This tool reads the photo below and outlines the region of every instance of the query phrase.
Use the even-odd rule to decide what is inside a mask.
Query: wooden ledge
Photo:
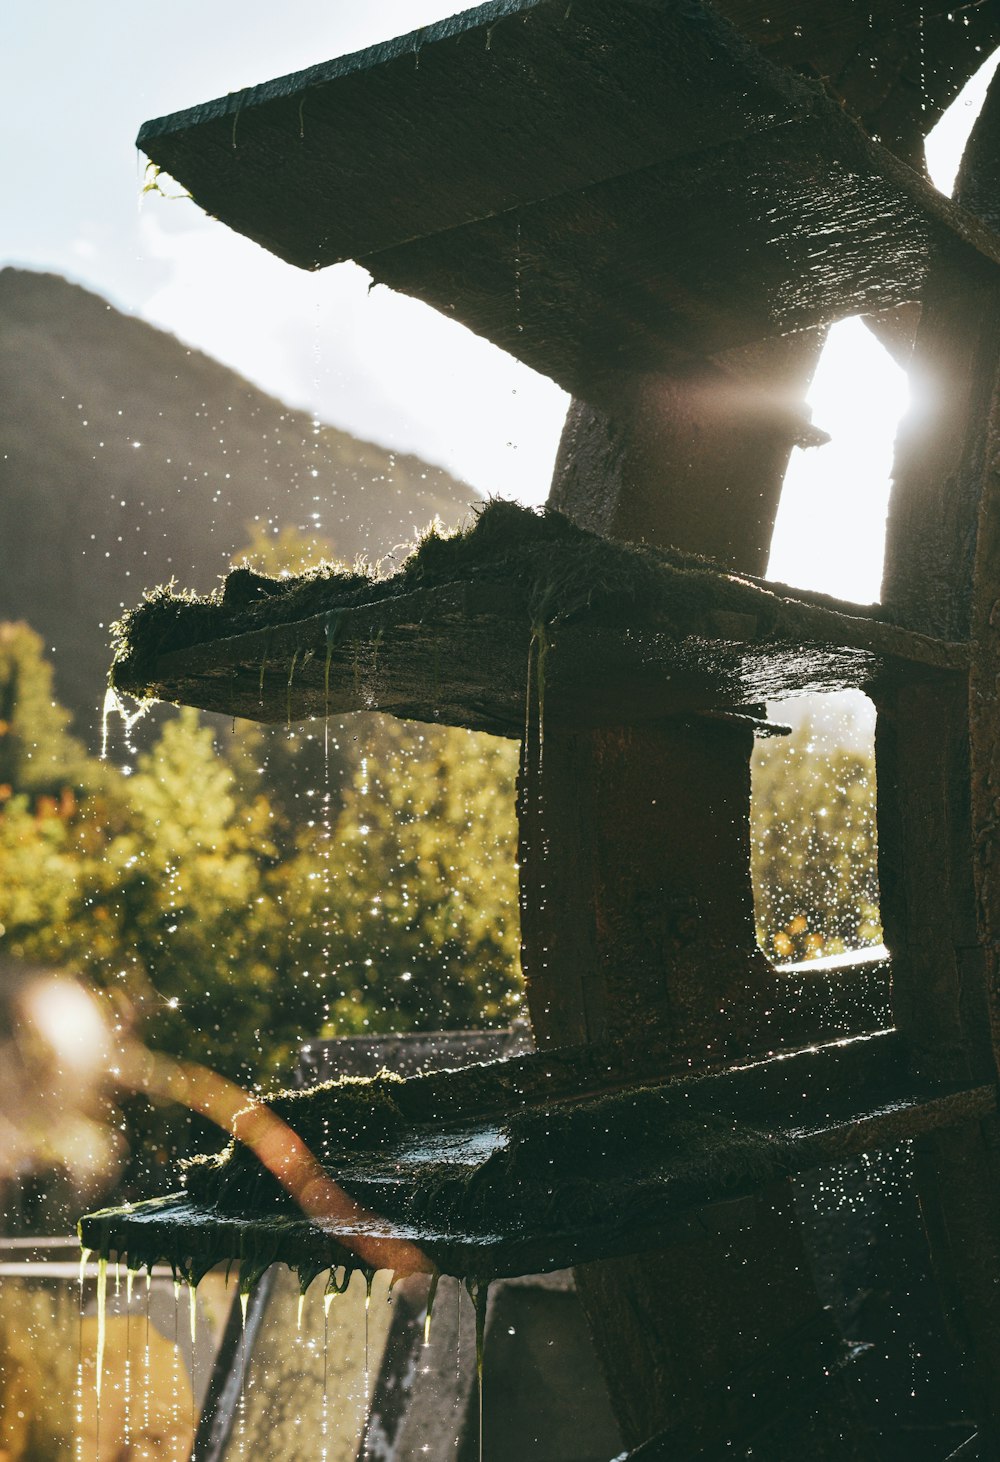
[[[968,667],[968,646],[946,643],[888,624],[854,605],[816,602],[706,567],[678,568],[665,563],[656,569],[655,602],[630,615],[595,604],[544,625],[535,618],[529,589],[515,583],[487,582],[473,568],[464,580],[431,588],[397,591],[392,580],[378,586],[369,602],[344,603],[337,578],[311,588],[309,608],[326,601],[328,607],[298,619],[279,594],[236,616],[224,604],[171,602],[171,634],[155,638],[154,649],[127,653],[112,669],[115,690],[276,724],[362,709],[515,737],[542,711],[546,725],[581,728],[734,710],[811,691],[832,691],[920,677],[962,674]],[[182,644],[190,631],[198,642]]]
[[[732,1221],[733,1205],[781,1177],[899,1142],[935,1128],[977,1120],[997,1110],[994,1087],[920,1088],[907,1075],[905,1053],[892,1031],[804,1051],[709,1076],[574,1098],[561,1104],[535,1090],[529,1104],[449,1122],[433,1119],[434,1111],[461,1110],[467,1099],[468,1072],[440,1073],[393,1086],[404,1125],[397,1137],[322,1161],[355,1201],[381,1216],[362,1231],[414,1240],[444,1273],[479,1278],[538,1272],[657,1247]],[[199,1178],[199,1191],[87,1217],[80,1226],[83,1243],[105,1254],[125,1255],[133,1266],[166,1257],[183,1269],[241,1256],[258,1270],[280,1259],[310,1276],[332,1265],[353,1264],[342,1243],[352,1235],[309,1224],[238,1148],[227,1166]],[[284,1119],[319,1142],[324,1111],[337,1113],[335,1085],[274,1104]],[[523,1084],[526,1073],[560,1065],[559,1052],[514,1061]]]

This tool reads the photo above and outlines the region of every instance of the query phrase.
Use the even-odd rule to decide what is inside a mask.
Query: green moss
[[[469,529],[447,536],[431,530],[397,572],[387,578],[364,566],[348,570],[328,563],[300,576],[272,580],[247,568],[234,569],[219,592],[205,599],[177,592],[170,586],[157,588],[115,625],[112,683],[132,691],[153,680],[153,668],[160,655],[217,639],[303,620],[322,614],[331,616],[328,650],[339,634],[337,618],[346,609],[382,602],[414,591],[467,581],[504,583],[521,591],[528,625],[536,628],[598,612],[603,620],[627,625],[639,611],[668,610],[680,596],[689,602],[700,598],[713,607],[722,607],[719,571],[695,556],[614,542],[582,530],[556,511],[536,512],[511,502],[495,500],[483,506]],[[735,589],[745,589],[746,581],[730,578]]]
[[[803,1136],[756,1126],[717,1108],[695,1082],[633,1087],[598,1097],[524,1107],[501,1122],[469,1117],[459,1127],[415,1117],[421,1109],[421,1077],[406,1081],[383,1074],[373,1079],[344,1079],[302,1092],[281,1093],[270,1103],[361,1206],[379,1214],[400,1233],[414,1238],[444,1272],[480,1279],[496,1273],[532,1272],[653,1242],[665,1223],[707,1203],[756,1190],[762,1183],[823,1159]],[[220,1156],[187,1165],[187,1194],[87,1218],[81,1233],[86,1244],[100,1253],[128,1253],[130,1263],[165,1258],[187,1278],[224,1259],[239,1259],[242,1274],[253,1276],[280,1260],[308,1279],[324,1268],[360,1266],[331,1233],[308,1222],[250,1150],[236,1141]]]
[[[401,1138],[409,1127],[394,1097],[403,1084],[403,1078],[385,1071],[374,1078],[344,1077],[302,1090],[284,1090],[267,1098],[267,1107],[300,1137],[321,1164],[334,1168],[339,1160],[361,1151],[377,1153]],[[259,1162],[251,1148],[234,1138],[220,1154],[194,1159],[182,1164],[185,1186],[192,1198],[208,1201],[217,1212],[238,1213],[249,1211],[296,1210],[285,1189]],[[255,1110],[251,1107],[237,1117],[237,1131],[241,1117]]]

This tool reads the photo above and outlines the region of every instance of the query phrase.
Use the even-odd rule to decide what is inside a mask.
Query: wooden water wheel
[[[414,1079],[400,1097],[393,1163],[339,1153],[336,1176],[381,1215],[424,1219],[441,1269],[480,1277],[572,1263],[625,1436],[638,1458],[947,1456],[1000,1457],[1000,1189],[996,1105],[1000,626],[998,449],[1000,96],[994,91],[971,145],[954,205],[910,169],[927,99],[939,111],[1000,33],[995,6],[970,6],[957,25],[940,6],[870,5],[860,29],[851,6],[762,8],[749,0],[672,4],[639,0],[500,0],[411,37],[145,126],[139,145],[213,214],[302,267],[355,257],[379,280],[433,303],[574,392],[546,519],[491,512],[465,540],[377,585],[314,581],[262,599],[235,574],[212,611],[137,613],[113,676],[119,688],[272,721],[365,707],[524,737],[520,794],[523,964],[538,1055],[462,1076]],[[796,983],[772,969],[755,944],[749,871],[749,757],[766,700],[845,685],[866,688],[876,702],[881,900],[892,974],[870,964]],[[908,1142],[946,1332],[960,1359],[966,1392],[921,1453],[867,1418],[855,1378],[867,1361],[844,1345],[811,1271],[792,1174]],[[901,440],[889,523],[883,604],[870,611],[760,581],[788,452],[813,431],[801,403],[827,322],[861,311],[906,355],[921,306],[910,370],[917,402]],[[84,1221],[88,1241],[119,1252],[197,1256],[189,1201]],[[405,1144],[411,1132],[482,1133],[506,1120],[515,1142],[467,1158],[478,1199],[450,1191],[448,1208]],[[245,1191],[201,1193],[217,1217],[207,1246],[216,1255],[245,1242]],[[277,1257],[315,1265],[331,1258],[304,1220]]]

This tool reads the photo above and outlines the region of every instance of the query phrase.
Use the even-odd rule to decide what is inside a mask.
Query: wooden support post
[[[729,352],[681,376],[645,375],[622,380],[615,412],[600,411],[579,400],[571,404],[548,503],[586,528],[608,537],[686,549],[717,561],[721,566],[760,575],[765,572],[782,483],[792,446],[818,444],[826,438],[811,425],[804,398],[826,331],[814,330]]]
[[[884,602],[900,622],[943,637],[972,637],[972,665],[968,687],[955,691],[931,686],[904,688],[879,697],[877,741],[882,912],[893,964],[894,1011],[898,1027],[912,1042],[915,1063],[941,1077],[997,1080],[997,953],[1000,946],[1000,867],[995,850],[1000,800],[1000,720],[998,698],[1000,595],[1000,270],[976,267],[947,250],[939,257],[927,288],[913,356],[913,406],[900,435],[887,541]],[[981,1429],[981,1457],[1000,1458],[1000,1133],[992,1119],[917,1139],[917,1171],[923,1211],[942,1297],[965,1362]],[[1000,89],[995,82],[968,149],[959,182],[959,201],[983,212],[1000,163]]]
[[[677,1063],[696,1069],[750,1050],[762,1031],[761,1004],[770,968],[755,944],[749,864],[750,731],[737,723],[702,718],[576,734],[534,732],[524,749],[520,794],[523,954],[532,1020],[540,1046],[613,1038],[661,1050],[664,1071]],[[816,1432],[837,1437],[837,1457],[868,1456],[854,1447],[851,1409],[836,1371],[837,1343],[809,1273],[788,1184],[778,1184],[750,1206],[751,1226],[706,1230],[704,1236],[637,1259],[582,1266],[576,1279],[626,1442],[631,1446],[670,1427],[677,1459],[699,1456],[703,1446],[748,1437],[760,1423],[759,1394],[783,1420],[792,1454],[818,1456]],[[576,521],[603,534],[705,553],[728,567],[763,572],[787,458],[805,428],[800,402],[821,343],[817,337],[760,347],[741,363],[731,358],[683,381],[645,377],[622,383],[620,409],[610,416],[577,402],[570,411],[550,502]],[[810,1420],[795,1412],[804,1378],[787,1359],[809,1338]]]
[[[546,737],[543,749],[533,739],[521,773],[522,942],[530,1012],[539,1045],[611,1039],[661,1050],[667,1063],[702,1065],[749,1053],[759,1032],[760,998],[771,971],[756,945],[749,868],[749,764],[753,733],[743,724],[701,719]]]

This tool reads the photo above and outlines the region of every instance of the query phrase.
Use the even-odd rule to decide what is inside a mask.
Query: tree
[[[50,769],[44,796],[12,787],[0,817],[0,946],[16,956],[81,971],[153,1047],[199,1060],[244,1083],[281,1071],[287,1081],[298,1046],[322,1032],[505,1023],[518,1003],[514,794],[515,754],[512,745],[445,728],[407,727],[370,717],[358,718],[360,741],[350,741],[346,767],[300,792],[300,818],[277,813],[247,750],[219,749],[211,729],[189,710],[165,722],[154,746],[139,756],[135,772],[98,763],[62,737],[64,724],[57,707],[40,727],[28,773],[41,764]],[[40,641],[28,631],[18,651],[16,687],[48,686]],[[55,769],[64,754],[73,764],[75,783],[59,791]],[[23,778],[23,762],[11,759],[12,777]],[[13,705],[12,675],[0,687]]]
[[[54,701],[52,668],[45,659],[42,638],[25,623],[0,623],[0,797],[9,798],[16,791],[29,797],[61,796],[66,788],[78,794],[89,781],[100,780],[99,770],[78,740],[69,734],[71,715]]]
[[[517,751],[513,744],[466,731],[371,720],[338,816],[322,809],[300,836],[296,859],[275,872],[285,883],[284,902],[299,933],[299,955],[324,993],[326,1035],[367,1030],[455,1028],[507,1024],[520,1005],[514,795]]]
[[[806,717],[788,738],[764,743],[755,755],[752,827],[752,862],[759,941],[765,952],[779,964],[880,943],[874,753],[838,744]]]

